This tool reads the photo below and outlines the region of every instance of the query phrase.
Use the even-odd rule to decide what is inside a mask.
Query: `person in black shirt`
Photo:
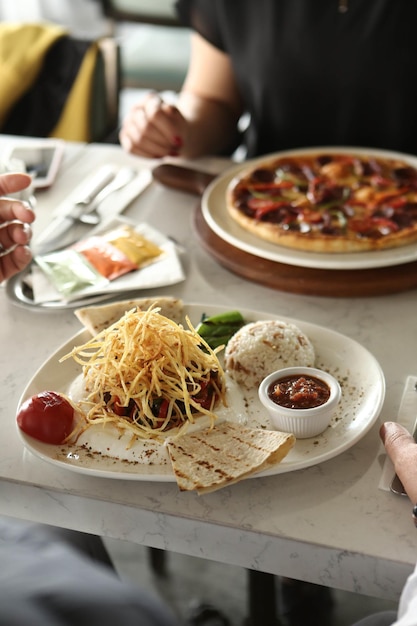
[[[246,158],[293,148],[330,145],[378,148],[417,154],[417,83],[414,79],[417,45],[414,28],[417,18],[417,3],[413,0],[314,0],[242,0],[238,3],[227,0],[178,0],[177,7],[180,19],[193,30],[189,70],[176,106],[164,103],[158,94],[150,94],[131,109],[124,122],[120,134],[121,145],[128,151],[145,157],[160,157],[177,154],[186,157],[233,152],[238,140],[244,142]],[[249,122],[242,137],[238,138],[238,123],[243,113]]]

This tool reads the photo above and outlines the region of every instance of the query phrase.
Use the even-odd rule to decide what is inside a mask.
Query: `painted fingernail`
[[[173,141],[174,146],[178,147],[176,148],[181,148],[183,145],[183,141],[181,137],[179,136],[174,136]]]

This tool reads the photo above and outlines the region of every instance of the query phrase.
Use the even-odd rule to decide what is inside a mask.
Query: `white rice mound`
[[[286,367],[303,366],[312,367],[315,363],[315,353],[313,345],[309,339],[296,325],[277,320],[266,320],[245,324],[229,341],[225,350],[225,370],[235,381],[249,389],[257,388],[265,376],[272,372]]]

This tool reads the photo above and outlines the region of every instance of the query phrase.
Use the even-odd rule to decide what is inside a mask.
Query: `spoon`
[[[137,172],[133,169],[129,168],[121,168],[114,178],[111,183],[101,190],[93,200],[80,215],[75,218],[76,221],[89,225],[98,225],[102,219],[97,210],[99,206],[110,194],[123,188],[137,176]]]

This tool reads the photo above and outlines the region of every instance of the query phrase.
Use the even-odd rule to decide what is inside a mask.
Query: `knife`
[[[400,406],[397,421],[407,427],[406,420],[410,420],[412,414],[413,426],[411,430],[414,440],[417,444],[417,418],[415,417],[417,414],[417,382],[415,378],[413,379],[409,376]],[[403,485],[396,473],[390,485],[391,492],[400,495],[407,495]]]
[[[113,169],[103,168],[94,177],[91,182],[91,186],[86,193],[74,201],[69,211],[62,215],[57,215],[43,231],[33,244],[36,249],[36,254],[43,254],[53,250],[60,246],[60,239],[72,228],[82,212],[88,207],[103,189],[112,182],[117,172]]]

